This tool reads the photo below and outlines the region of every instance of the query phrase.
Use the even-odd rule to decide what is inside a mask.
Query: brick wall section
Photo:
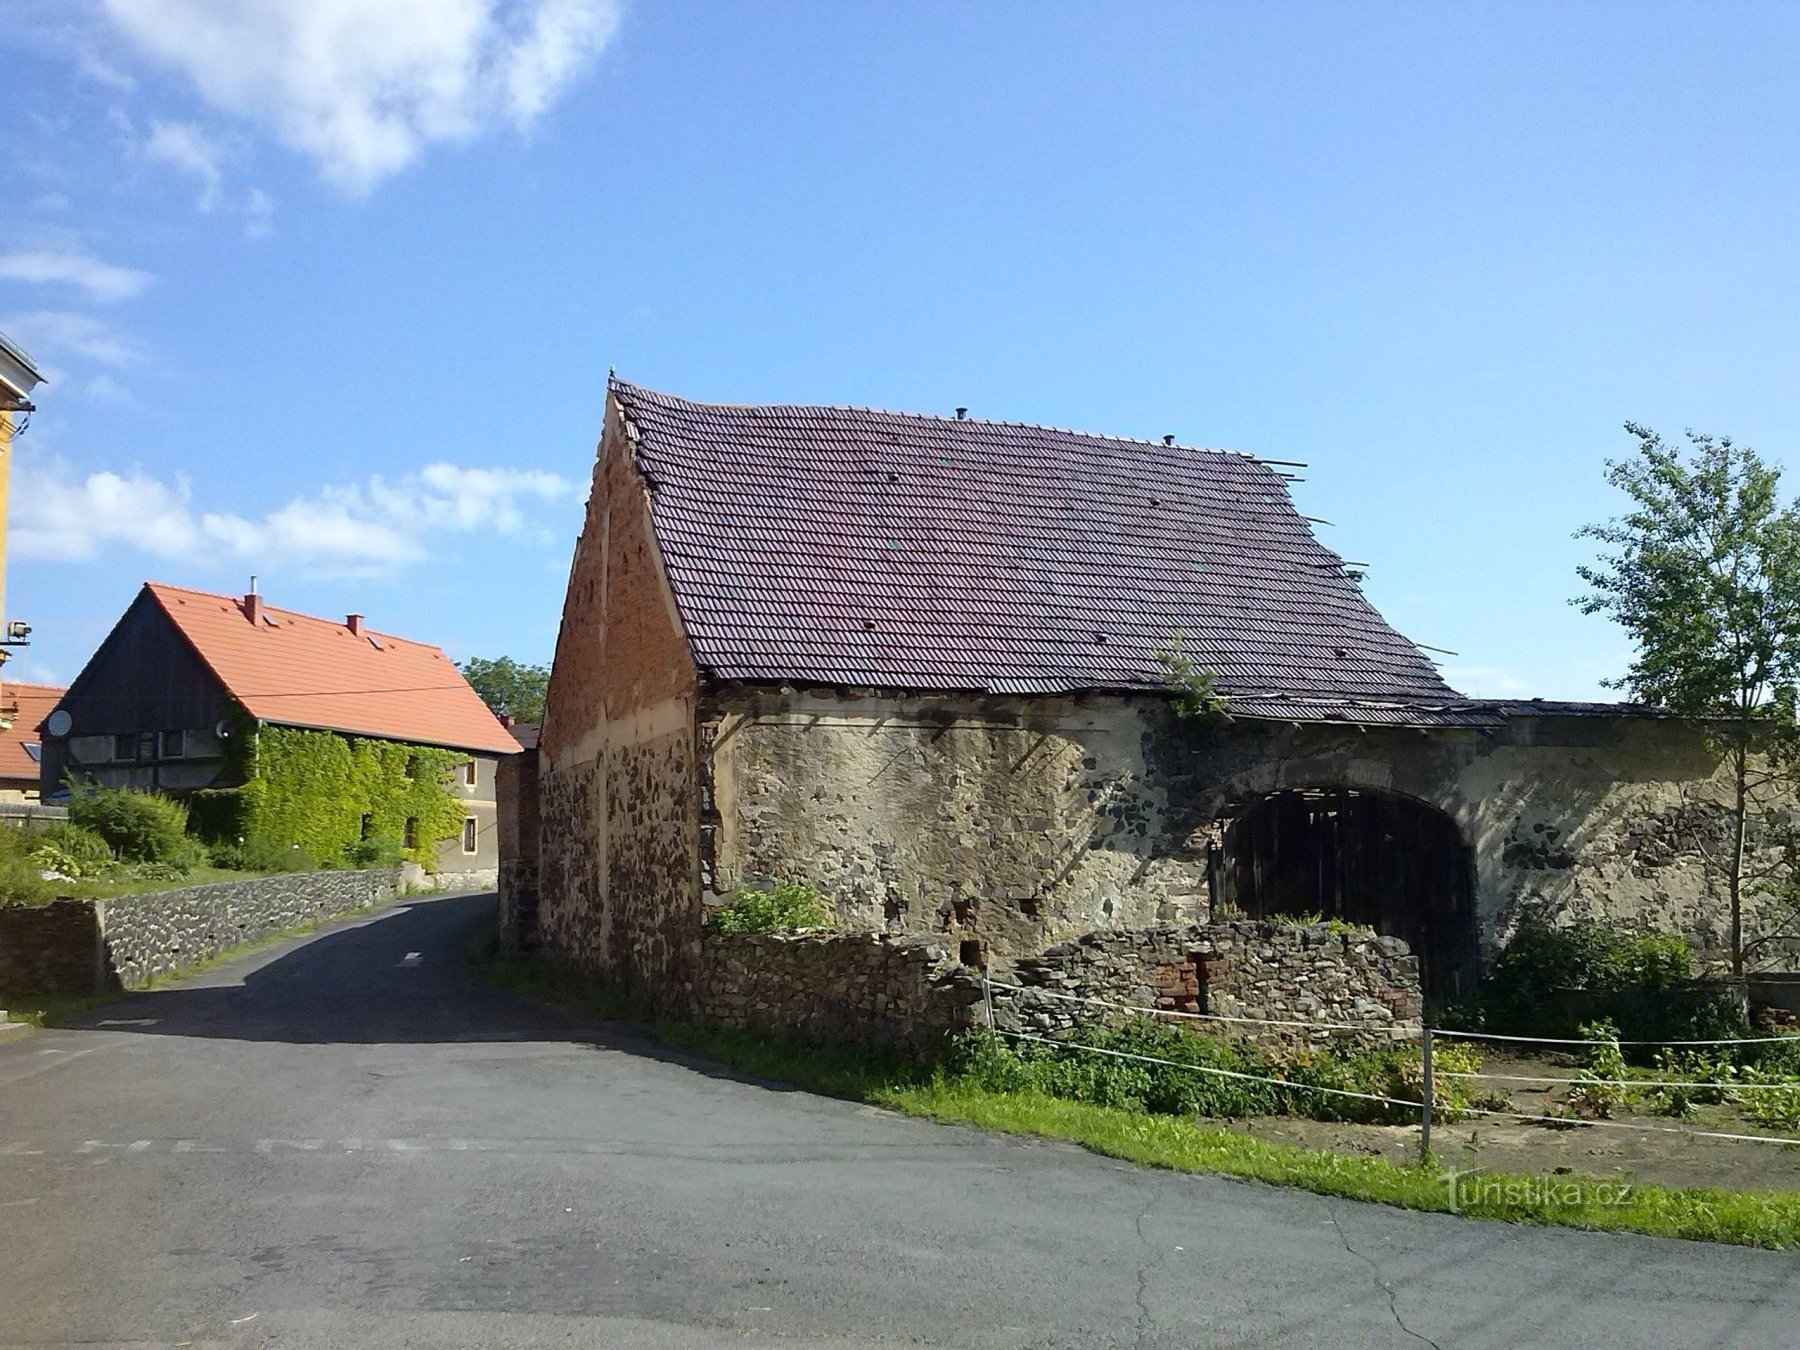
[[[1338,932],[1325,925],[1303,927],[1231,920],[1211,925],[1170,926],[1130,932],[1103,931],[1057,946],[995,974],[997,980],[1030,987],[1024,992],[996,990],[994,1016],[1002,1029],[1053,1035],[1071,1028],[1077,1020],[1116,1024],[1132,1014],[1051,997],[1060,993],[1138,1007],[1223,1016],[1340,1024],[1358,1029],[1348,1033],[1222,1022],[1194,1022],[1193,1028],[1209,1034],[1286,1047],[1347,1042],[1370,1048],[1419,1033],[1423,1007],[1417,960],[1398,939],[1361,932]]]
[[[542,824],[538,886],[538,935],[542,948],[558,963],[639,993],[663,1007],[679,1007],[696,977],[702,900],[698,876],[698,790],[695,766],[695,670],[650,524],[647,489],[617,403],[610,399],[583,531],[571,571],[542,730],[539,795]]]
[[[161,891],[100,901],[60,901],[44,907],[0,907],[0,992],[86,994],[121,985],[134,987],[286,930],[365,908],[393,897],[399,885],[399,868],[293,874]]]
[[[896,1045],[922,1052],[935,1048],[945,1036],[980,1023],[982,994],[977,972],[954,961],[947,949],[924,938],[870,934],[706,935],[701,946],[691,1015],[706,1025],[790,1035],[817,1042],[837,1041]]]

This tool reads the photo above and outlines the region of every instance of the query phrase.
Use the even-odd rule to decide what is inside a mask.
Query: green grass
[[[945,1070],[896,1053],[857,1046],[801,1044],[751,1032],[711,1030],[665,1020],[654,1024],[662,1041],[753,1075],[947,1124],[1072,1142],[1097,1153],[1143,1166],[1258,1181],[1335,1197],[1508,1222],[1709,1241],[1776,1249],[1800,1249],[1800,1193],[1657,1187],[1566,1175],[1534,1176],[1484,1171],[1461,1178],[1430,1161],[1414,1165],[1266,1141],[1198,1120],[1093,1105],[1032,1092],[990,1092]],[[555,973],[538,961],[503,961],[489,951],[474,959],[486,974],[522,994],[610,1017],[632,1014],[632,1005],[579,979]]]

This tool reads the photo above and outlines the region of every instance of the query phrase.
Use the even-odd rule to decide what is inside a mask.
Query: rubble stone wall
[[[282,932],[369,907],[392,898],[399,888],[400,868],[289,874],[157,891],[102,900],[65,900],[38,907],[0,907],[0,991],[89,995],[121,986],[132,988]]]
[[[955,961],[947,949],[924,938],[878,934],[707,934],[703,941],[691,1009],[694,1019],[709,1026],[755,1030],[820,1042],[875,1043],[929,1052],[946,1036],[978,1024],[982,994],[978,972]]]
[[[1517,715],[1503,727],[1430,729],[1242,720],[1213,726],[1178,721],[1163,697],[859,696],[841,690],[712,690],[699,708],[702,792],[714,808],[700,845],[702,883],[714,893],[804,880],[831,898],[845,927],[981,940],[996,957],[1020,957],[1095,930],[1203,923],[1210,917],[1208,850],[1225,818],[1271,792],[1334,786],[1391,793],[1434,807],[1453,823],[1472,856],[1479,946],[1489,955],[1532,916],[1558,923],[1605,921],[1687,937],[1704,959],[1717,960],[1727,939],[1724,911],[1706,861],[1726,794],[1721,765],[1695,728],[1672,719]],[[1751,908],[1746,927],[1755,937],[1762,917]]]
[[[1143,1008],[1246,1021],[1196,1020],[1182,1024],[1208,1035],[1292,1048],[1332,1043],[1372,1048],[1417,1035],[1422,1027],[1423,1001],[1417,960],[1398,939],[1324,925],[1298,926],[1238,920],[1206,925],[1168,926],[1129,932],[1098,932],[1021,960],[994,975],[996,987],[993,1013],[999,1029],[1055,1036],[1082,1022],[1118,1025]],[[1322,1023],[1335,1029],[1279,1023]]]

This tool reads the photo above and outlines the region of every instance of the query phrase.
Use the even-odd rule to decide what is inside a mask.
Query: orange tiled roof
[[[263,604],[259,623],[250,623],[242,599],[149,582],[146,588],[248,714],[262,721],[500,754],[517,753],[517,744],[440,648],[367,629],[353,633],[344,621],[326,620]]]
[[[0,706],[17,708],[11,728],[0,734],[0,780],[38,780],[39,765],[25,747],[39,743],[38,727],[67,690],[59,686],[5,681],[0,688]]]

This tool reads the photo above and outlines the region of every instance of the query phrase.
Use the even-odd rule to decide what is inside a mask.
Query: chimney
[[[498,719],[503,727],[510,729],[515,725],[515,717],[509,712],[503,712],[499,714]]]
[[[246,618],[254,625],[259,624],[262,616],[262,597],[254,590],[245,595],[242,604]]]
[[[347,615],[345,622],[346,626],[352,635],[362,635],[364,616],[358,613],[352,613]]]

